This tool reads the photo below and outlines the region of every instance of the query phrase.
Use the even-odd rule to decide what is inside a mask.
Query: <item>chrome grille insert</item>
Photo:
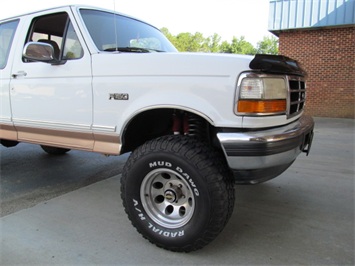
[[[304,109],[306,97],[306,85],[305,81],[302,77],[288,76],[289,93],[288,96],[288,107],[287,114],[289,118],[294,116],[300,113]]]

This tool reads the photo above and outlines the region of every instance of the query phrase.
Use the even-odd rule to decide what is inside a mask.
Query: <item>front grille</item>
[[[291,117],[296,115],[301,112],[304,108],[306,97],[306,85],[304,79],[303,79],[299,77],[288,77],[289,89],[288,110],[288,117]]]

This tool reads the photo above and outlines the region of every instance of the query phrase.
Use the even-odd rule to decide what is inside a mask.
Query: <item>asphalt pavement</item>
[[[114,176],[120,174],[128,155],[106,157],[101,154],[72,150],[64,155],[50,155],[43,151],[39,145],[21,143],[14,147],[7,148],[0,145],[0,217],[5,216],[23,209],[32,207],[42,202],[80,188]]]
[[[314,141],[310,156],[302,154],[287,171],[275,179],[259,185],[236,187],[236,203],[233,215],[223,232],[210,244],[201,250],[187,254],[170,252],[156,247],[141,237],[131,225],[125,214],[120,197],[120,173],[68,192],[45,199],[25,208],[11,212],[0,218],[0,265],[236,265],[354,265],[354,125],[354,120],[346,119],[315,118],[316,124]]]

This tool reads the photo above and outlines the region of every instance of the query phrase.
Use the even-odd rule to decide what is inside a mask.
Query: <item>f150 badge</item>
[[[129,100],[129,94],[127,93],[110,93],[109,96],[109,100]]]

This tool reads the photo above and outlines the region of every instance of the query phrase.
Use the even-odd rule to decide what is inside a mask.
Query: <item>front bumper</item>
[[[275,177],[287,169],[301,152],[309,153],[312,144],[314,123],[313,118],[304,114],[301,118],[294,122],[285,126],[260,131],[236,132],[218,132],[217,136],[224,152],[229,166],[236,174],[236,178],[238,182],[238,174],[242,181],[258,182],[256,179],[264,181],[271,178]]]

